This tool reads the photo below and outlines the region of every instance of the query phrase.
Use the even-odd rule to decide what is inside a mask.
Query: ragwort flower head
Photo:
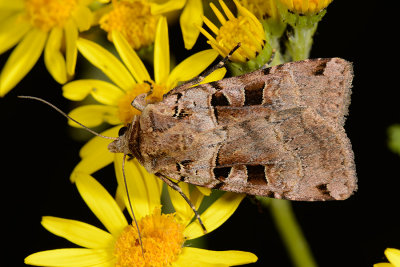
[[[112,1],[112,9],[101,17],[99,21],[100,27],[108,33],[107,37],[112,42],[112,31],[119,31],[133,48],[136,50],[150,45],[154,42],[157,23],[160,16],[151,14],[150,5],[149,1],[141,0],[127,1]]]
[[[46,67],[54,79],[59,83],[63,84],[74,75],[76,62],[77,50],[76,41],[78,37],[78,32],[84,31],[89,29],[92,21],[92,14],[87,5],[93,0],[19,0],[11,1],[1,0],[0,7],[6,14],[5,19],[0,21],[0,54],[15,46],[0,74],[0,96],[2,97],[18,84],[32,68],[35,64],[44,50],[44,60]]]
[[[221,0],[219,2],[226,16],[226,17],[221,13],[213,3],[209,4],[222,26],[219,28],[208,19],[203,17],[204,22],[207,26],[216,36],[215,38],[204,29],[199,29],[208,39],[209,44],[224,57],[228,55],[231,50],[239,43],[241,44],[240,48],[232,55],[231,60],[235,62],[241,62],[243,63],[255,58],[263,49],[266,42],[265,37],[264,30],[261,24],[254,15],[244,8],[236,1],[234,1],[238,9],[240,16],[235,17],[223,1]]]
[[[240,47],[234,52],[230,59],[233,63],[227,63],[233,76],[235,76],[258,69],[268,62],[272,53],[272,48],[266,39],[266,35],[263,26],[257,18],[248,10],[241,5],[238,1],[234,0],[238,11],[238,17],[233,14],[222,0],[218,1],[224,13],[223,15],[214,4],[210,2],[210,6],[221,24],[219,28],[207,18],[203,17],[204,22],[215,37],[204,29],[200,29],[201,33],[206,36],[211,47],[224,57],[227,56],[240,42]]]
[[[202,236],[203,232],[197,221],[191,222],[193,215],[185,212],[183,205],[188,206],[179,195],[171,195],[171,199],[176,211],[174,214],[163,214],[160,209],[161,185],[160,180],[150,175],[143,176],[139,165],[132,165],[130,171],[135,172],[135,179],[128,180],[128,186],[131,197],[134,211],[138,222],[143,244],[143,252],[140,245],[137,229],[128,223],[120,208],[112,197],[92,176],[82,173],[75,173],[75,179],[77,187],[82,197],[91,210],[99,219],[108,231],[102,230],[94,226],[78,221],[46,216],[42,219],[42,224],[47,230],[72,242],[83,248],[58,249],[39,252],[28,256],[25,260],[26,264],[41,266],[132,266],[229,266],[255,262],[258,258],[252,253],[240,251],[213,251],[185,246],[185,241]],[[201,216],[209,232],[217,228],[231,216],[245,196],[231,193],[226,193],[210,206]],[[201,203],[202,194],[195,190],[190,196],[197,203]],[[189,194],[187,186],[184,190]]]
[[[303,14],[314,14],[319,12],[327,7],[332,1],[333,0],[277,0],[279,1],[291,11],[296,13]]]

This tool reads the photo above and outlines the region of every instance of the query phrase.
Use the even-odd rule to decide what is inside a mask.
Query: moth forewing
[[[193,87],[180,87],[169,92],[161,102],[147,105],[130,126],[136,130],[127,131],[121,138],[128,147],[129,153],[137,157],[140,163],[150,172],[205,187],[250,194],[295,200],[313,200],[346,199],[356,190],[357,182],[351,145],[344,131],[343,126],[350,101],[352,75],[352,64],[339,58],[300,61],[263,69],[247,74]]]

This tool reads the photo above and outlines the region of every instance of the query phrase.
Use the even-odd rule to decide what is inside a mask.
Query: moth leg
[[[176,191],[182,196],[192,209],[195,214],[196,218],[199,222],[205,234],[207,231],[204,225],[196,208],[194,205],[184,193],[177,183],[171,180],[167,177],[159,173],[154,174],[158,177],[169,186]]]
[[[135,98],[131,103],[132,106],[136,109],[140,111],[143,111],[147,104],[146,99],[147,97],[153,93],[154,88],[153,84],[149,81],[146,80],[142,82],[145,83],[146,83],[150,86],[150,90],[146,93],[141,94],[135,97]]]
[[[182,84],[176,87],[174,90],[184,90],[203,81],[206,77],[216,70],[225,66],[227,61],[231,58],[232,54],[241,46],[241,43],[238,43],[228,54],[228,55],[221,60],[221,61],[205,70],[203,73],[198,76],[193,78],[193,79],[186,81]]]

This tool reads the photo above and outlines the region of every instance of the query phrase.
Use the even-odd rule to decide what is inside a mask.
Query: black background
[[[320,266],[370,266],[374,263],[384,261],[384,249],[388,247],[400,248],[399,202],[400,157],[390,152],[387,147],[386,129],[391,124],[400,122],[400,111],[397,80],[399,76],[398,61],[397,22],[398,10],[388,3],[384,5],[370,1],[336,1],[329,6],[327,14],[320,24],[315,37],[311,57],[341,57],[353,62],[355,73],[350,114],[345,127],[353,146],[359,181],[359,191],[347,201],[321,203],[293,203],[295,213],[317,261]],[[1,204],[3,243],[12,254],[3,256],[9,266],[21,266],[23,258],[36,251],[75,246],[49,233],[40,224],[41,216],[50,215],[80,220],[102,227],[99,222],[86,206],[69,180],[70,173],[79,160],[78,153],[83,143],[71,139],[70,130],[65,119],[45,105],[32,101],[17,99],[16,95],[32,95],[45,98],[67,112],[72,109],[71,103],[62,97],[60,87],[48,74],[41,59],[21,83],[0,101],[1,149],[2,153],[1,170]],[[242,250],[254,252],[260,259],[254,266],[292,266],[268,211],[261,212],[246,198],[231,218],[221,227],[207,236],[208,248],[216,250]],[[171,49],[182,58],[190,54],[183,49],[180,34],[170,36]],[[113,167],[105,169],[102,184],[113,184]],[[9,53],[0,56],[0,66],[4,65]],[[205,44],[204,37],[197,42]],[[169,31],[178,32],[178,28]]]

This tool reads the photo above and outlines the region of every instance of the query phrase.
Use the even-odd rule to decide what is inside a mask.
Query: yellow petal
[[[117,115],[118,111],[118,108],[114,106],[98,105],[84,105],[74,109],[68,115],[89,128],[97,126],[104,122],[108,123],[112,125],[120,124],[121,122]],[[81,126],[71,120],[68,121],[70,126],[81,128]]]
[[[29,30],[31,26],[29,23],[21,19],[21,13],[17,13],[1,21],[0,26],[0,54],[1,54],[15,45],[16,45]]]
[[[169,75],[167,83],[167,87],[170,89],[174,88],[178,84],[176,83],[186,81],[199,75],[203,71],[215,60],[218,55],[216,51],[212,49],[207,49],[209,50],[204,50],[193,55],[187,58],[174,68],[170,75]]]
[[[203,199],[204,199],[205,194],[204,194],[198,189],[204,187],[196,186],[192,186],[194,187],[190,194],[190,199],[195,206],[197,210],[198,210],[201,204]],[[208,193],[209,196],[211,194],[211,190],[205,192]]]
[[[84,145],[81,149],[79,153],[80,157],[83,158],[90,156],[94,154],[101,153],[101,151],[108,151],[107,147],[111,140],[95,136]],[[116,137],[118,136],[118,132],[122,125],[118,125],[118,126],[113,127],[103,132],[100,133],[103,135],[112,137]]]
[[[121,232],[128,224],[125,217],[122,212],[119,208],[115,201],[102,185],[89,175],[82,173],[76,173],[76,185],[80,194],[86,203],[92,211],[102,223],[106,228],[114,237],[118,237]]]
[[[395,266],[390,263],[376,263],[378,264],[374,264],[373,267],[398,267],[396,266]]]
[[[47,34],[39,30],[33,29],[28,32],[22,40],[13,51],[7,61],[1,73],[0,80],[0,97],[4,96],[7,93],[25,76],[31,69],[34,66],[41,54],[47,38]]]
[[[63,96],[68,99],[75,101],[80,101],[84,99],[89,93],[99,102],[106,105],[113,105],[117,106],[119,99],[124,95],[123,91],[116,86],[108,82],[92,79],[83,79],[70,82],[63,86]]]
[[[100,249],[71,248],[66,249],[59,249],[43,251],[32,254],[25,258],[25,264],[35,265],[40,266],[74,266],[78,267],[89,266],[98,266],[98,264],[110,262],[114,261],[114,257],[111,251]]]
[[[77,48],[78,30],[75,24],[72,20],[68,20],[64,28],[65,35],[66,55],[66,64],[67,72],[68,76],[73,76],[75,72],[75,69],[77,57]]]
[[[80,32],[85,31],[89,29],[93,21],[93,17],[92,13],[88,7],[82,5],[78,5],[80,6],[76,9],[72,15],[75,22]]]
[[[15,0],[11,1],[7,0],[0,0],[0,8],[3,9],[17,10],[21,10],[21,9],[25,8],[25,4],[23,0]]]
[[[176,262],[178,266],[186,266],[184,265],[178,265],[179,261],[194,262],[200,262],[204,264],[201,266],[210,266],[207,264],[219,264],[223,266],[231,266],[247,264],[256,262],[258,258],[252,253],[248,252],[231,250],[229,251],[215,251],[197,248],[191,247],[184,247],[181,254]]]
[[[63,32],[61,28],[56,27],[51,30],[45,47],[44,54],[44,61],[47,68],[49,72],[58,83],[63,84],[67,81],[66,64],[62,53],[60,52],[61,48],[61,44],[63,37]]]
[[[186,2],[186,0],[170,0],[168,1],[158,1],[161,3],[157,3],[155,2],[151,3],[151,11],[153,15],[163,14],[172,11],[182,9]]]
[[[99,153],[95,153],[87,156],[82,159],[75,167],[72,173],[70,178],[71,182],[75,182],[76,175],[75,174],[79,172],[87,173],[88,174],[92,174],[97,171],[112,163],[114,159],[114,153],[109,152],[105,146],[102,150],[99,150]]]
[[[82,159],[75,167],[72,173],[71,178],[71,182],[75,182],[76,172],[81,172],[89,174],[92,174],[97,171],[112,163],[114,159],[114,153],[109,152],[107,147],[111,141],[97,136],[93,138],[82,147],[80,151],[80,156]],[[115,137],[121,127],[119,124],[119,126],[111,128],[101,133],[102,135]]]
[[[143,83],[143,81],[151,81],[150,76],[146,68],[143,63],[139,57],[126,40],[118,31],[112,31],[112,39],[115,46],[121,58],[135,79],[139,83]]]
[[[125,205],[126,191],[126,189],[124,185],[118,185],[117,188],[115,196],[115,201],[116,201],[118,205],[121,210],[124,210],[126,206]]]
[[[81,38],[79,38],[77,42],[78,46],[78,50],[82,53],[84,57],[88,60],[95,66],[105,73],[109,78],[121,88],[126,91],[132,88],[136,84],[129,72],[117,58],[108,51],[99,45],[91,41]]]
[[[170,64],[169,45],[168,28],[167,21],[165,17],[160,17],[157,26],[155,39],[154,52],[154,71],[155,81],[157,84],[161,84],[165,83],[168,77],[170,70]]]
[[[226,68],[221,68],[214,71],[203,80],[200,84],[202,84],[211,82],[216,81],[223,79],[227,71]]]
[[[399,267],[400,265],[400,250],[392,248],[388,248],[385,250],[385,254],[390,263],[394,265],[395,267]]]
[[[88,248],[112,248],[114,240],[113,236],[109,233],[103,230],[86,223],[81,222],[79,221],[60,218],[49,216],[44,216],[41,223],[48,231],[56,235],[64,238],[77,245]]]
[[[206,211],[202,213],[201,218],[208,232],[210,232],[214,230],[224,223],[234,212],[237,208],[242,200],[246,196],[243,194],[238,194],[234,193],[226,192],[223,196],[216,200]],[[184,234],[188,239],[193,239],[204,235],[203,231],[200,225],[197,220],[194,221],[185,229]]]
[[[201,0],[188,0],[182,13],[180,17],[180,24],[184,41],[185,47],[187,49],[191,49],[194,45],[199,35],[200,31],[198,27],[202,27],[203,6]]]
[[[212,191],[211,190],[211,189],[204,187],[198,186],[195,188],[203,194],[203,195],[208,196],[210,195]]]
[[[175,190],[168,186],[168,190],[170,198],[176,212],[176,216],[179,221],[185,225],[186,225],[190,222],[194,215],[194,213],[190,206],[188,204],[180,194]],[[186,183],[180,183],[179,185],[181,188],[184,194],[189,198],[190,198],[189,185]]]
[[[154,209],[160,205],[160,201],[162,185],[160,179],[149,173],[138,163],[136,159],[133,159],[125,162],[125,172],[131,204],[132,204],[136,218],[139,219],[145,216],[153,213]],[[119,186],[125,186],[122,171],[122,159],[123,155],[119,154],[115,154],[114,166]],[[125,195],[125,205],[129,207],[128,198]]]

